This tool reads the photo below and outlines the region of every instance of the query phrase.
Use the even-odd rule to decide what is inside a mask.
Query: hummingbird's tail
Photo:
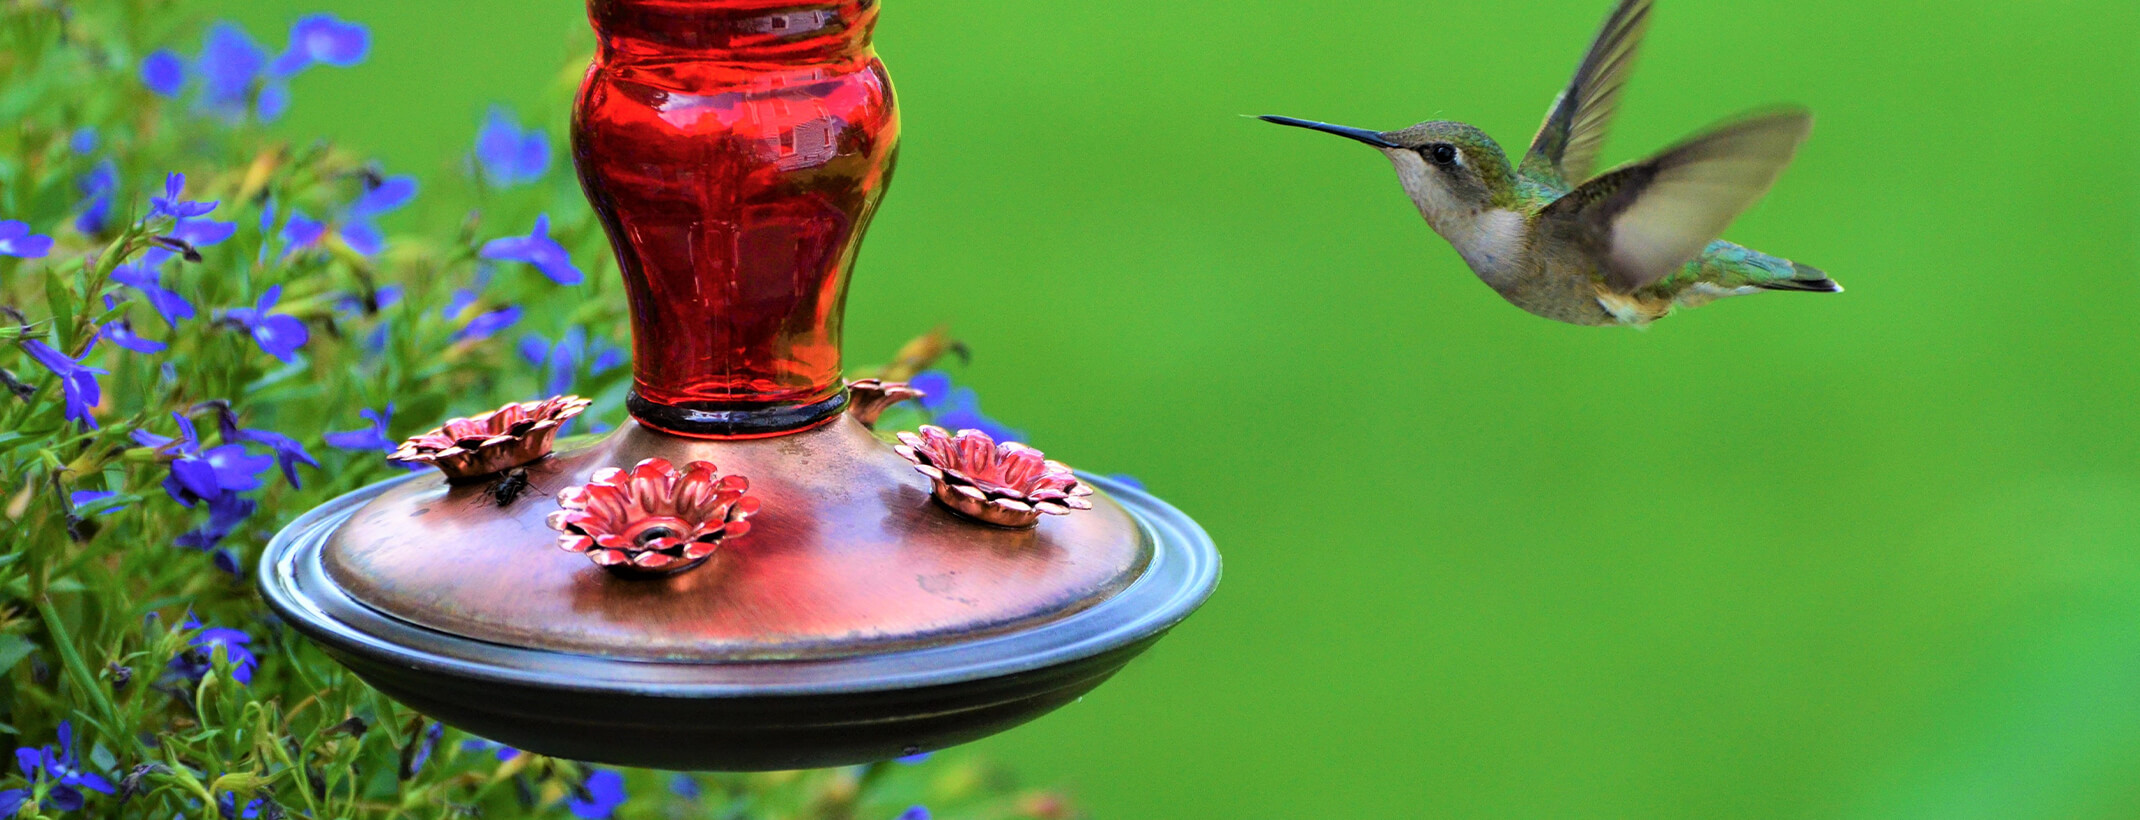
[[[1792,272],[1788,278],[1774,279],[1757,283],[1757,287],[1772,290],[1831,293],[1843,292],[1843,286],[1829,278],[1825,272],[1812,266],[1790,261]]]

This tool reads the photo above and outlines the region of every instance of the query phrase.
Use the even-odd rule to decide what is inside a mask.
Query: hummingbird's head
[[[1429,223],[1446,236],[1464,220],[1493,209],[1510,207],[1515,198],[1514,172],[1500,146],[1480,130],[1466,123],[1450,121],[1429,121],[1398,131],[1378,132],[1286,117],[1264,116],[1265,121],[1338,135],[1376,147],[1391,160],[1405,189]]]

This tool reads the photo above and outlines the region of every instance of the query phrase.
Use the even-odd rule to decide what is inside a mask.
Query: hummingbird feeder
[[[893,447],[870,431],[881,409],[917,394],[899,384],[843,382],[840,332],[849,267],[889,179],[899,131],[890,81],[870,45],[876,0],[589,0],[600,49],[578,95],[571,136],[579,178],[614,247],[628,290],[635,347],[629,422],[590,445],[552,452],[557,428],[587,406],[575,396],[515,404],[413,438],[396,457],[439,468],[360,489],[304,514],[272,540],[258,573],[265,598],[290,622],[382,692],[445,723],[536,753],[595,762],[674,769],[775,770],[879,761],[974,740],[1033,719],[1090,691],[1190,614],[1216,587],[1220,558],[1202,529],[1170,505],[1121,483],[1074,472],[1025,445],[926,428]]]

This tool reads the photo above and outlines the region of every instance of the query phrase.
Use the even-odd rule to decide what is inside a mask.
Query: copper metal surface
[[[918,433],[901,431],[896,452],[913,464],[916,471],[932,480],[935,499],[962,515],[1002,527],[1034,527],[1043,515],[1063,515],[1093,508],[1088,498],[1092,493],[1065,464],[1046,459],[1042,452],[1018,442],[998,443],[983,431],[968,429],[953,435],[939,427],[924,424]]]
[[[931,483],[854,419],[844,414],[825,426],[778,438],[718,442],[670,436],[630,423],[597,444],[529,465],[531,491],[502,511],[475,486],[452,486],[432,476],[397,486],[370,502],[333,535],[322,553],[327,575],[359,602],[399,619],[448,633],[501,644],[617,657],[756,660],[835,657],[963,640],[1059,620],[1106,599],[1135,581],[1151,558],[1151,541],[1117,503],[1098,497],[1091,513],[1049,519],[1036,528],[1017,530],[976,525],[931,502]],[[751,495],[764,501],[748,537],[723,546],[700,570],[655,580],[625,580],[556,547],[556,533],[544,524],[558,491],[586,482],[599,469],[629,466],[653,456],[679,463],[706,460],[751,478]]]
[[[558,430],[592,404],[590,400],[568,395],[537,401],[510,403],[496,410],[470,418],[453,418],[438,428],[405,440],[391,457],[397,461],[433,464],[453,482],[470,481],[533,462],[551,453]]]

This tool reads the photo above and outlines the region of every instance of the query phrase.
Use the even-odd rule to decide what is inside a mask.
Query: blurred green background
[[[1171,639],[1079,704],[978,747],[1037,781],[1069,783],[1100,817],[2140,817],[2140,307],[2140,9],[2128,0],[1923,3],[1850,0],[1662,1],[1605,159],[1634,159],[1725,115],[1776,101],[1811,105],[1817,132],[1775,190],[1729,237],[1824,267],[1851,289],[1840,297],[1770,294],[1680,314],[1645,332],[1552,325],[1501,302],[1420,222],[1379,156],[1350,143],[1239,118],[1273,112],[1387,129],[1430,118],[1468,119],[1519,151],[1610,5],[1609,0],[1511,0],[1503,3],[887,0],[878,43],[898,82],[905,125],[903,165],[858,269],[849,310],[849,360],[869,363],[941,320],[977,351],[962,379],[1049,453],[1094,470],[1130,472],[1204,523],[1228,559],[1220,593]],[[374,58],[359,69],[304,76],[282,132],[373,150],[393,173],[457,174],[485,107],[502,102],[561,126],[588,41],[582,7],[568,0],[188,0],[201,18],[233,17],[270,41],[302,12],[329,10],[373,26]],[[458,204],[432,201],[397,219],[459,219]]]

